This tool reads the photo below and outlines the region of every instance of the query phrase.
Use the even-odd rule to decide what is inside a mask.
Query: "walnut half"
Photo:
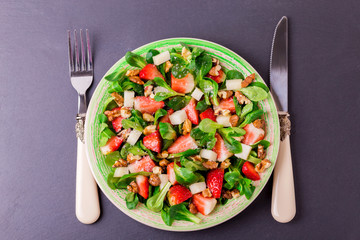
[[[259,173],[261,173],[265,171],[265,170],[271,166],[271,162],[269,160],[265,159],[263,160],[255,166],[255,171]]]

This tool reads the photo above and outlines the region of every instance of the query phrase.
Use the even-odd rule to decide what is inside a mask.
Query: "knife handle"
[[[77,137],[77,158],[76,181],[76,215],[79,221],[84,224],[90,224],[95,222],[99,218],[100,214],[100,209],[98,192],[97,185],[94,179],[89,166],[86,155],[85,148],[85,144]]]
[[[280,142],[279,154],[277,160],[275,167],[273,179],[273,184],[272,201],[271,210],[273,218],[277,221],[281,223],[286,223],[291,221],[294,217],[296,213],[295,193],[294,186],[294,182],[293,175],[291,154],[290,143],[290,139],[288,135],[287,135],[284,140]]]

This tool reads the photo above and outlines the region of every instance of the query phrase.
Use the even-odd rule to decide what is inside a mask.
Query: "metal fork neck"
[[[87,108],[86,98],[86,94],[78,94],[78,114],[86,114]]]

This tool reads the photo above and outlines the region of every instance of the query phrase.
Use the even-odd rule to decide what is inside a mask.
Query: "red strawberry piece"
[[[225,145],[224,141],[220,134],[216,133],[215,136],[215,137],[217,140],[215,145],[213,149],[211,150],[214,151],[216,154],[217,152],[217,160],[221,162],[227,159],[233,155],[233,153],[229,152]]]
[[[215,117],[213,109],[209,108],[207,109],[203,112],[200,115],[200,119],[202,120],[207,118],[213,120],[215,123],[216,121],[216,117]]]
[[[168,111],[167,109],[167,114],[164,116],[160,118],[160,122],[169,123],[171,123],[170,120],[169,116],[173,113],[174,113],[174,110],[173,109],[169,109]]]
[[[206,178],[206,182],[207,186],[210,190],[214,198],[220,198],[221,196],[221,192],[223,183],[224,173],[224,169],[217,168],[219,169],[214,169],[209,171]]]
[[[208,74],[205,76],[213,80],[218,83],[219,83],[223,82],[226,78],[226,74],[221,70],[219,70],[219,75],[217,76],[212,76],[209,74]]]
[[[180,79],[176,78],[171,74],[171,88],[175,91],[179,93],[189,93],[194,89],[195,85],[194,78],[192,74],[190,73],[188,73],[185,77]]]
[[[178,181],[177,183],[176,178],[174,170],[174,162],[171,162],[171,163],[167,165],[167,173],[169,181],[172,185],[174,185],[178,184]],[[181,166],[179,162],[178,161],[177,164],[180,168]]]
[[[136,178],[136,183],[138,187],[138,192],[143,198],[147,199],[149,195],[149,182],[147,177],[142,175],[138,175]]]
[[[231,98],[221,100],[218,106],[216,106],[216,108],[225,109],[229,110],[231,113],[236,113],[235,105],[233,101],[233,97],[229,97]]]
[[[152,64],[148,64],[140,71],[139,76],[140,78],[144,80],[152,80],[156,77],[160,77],[160,78],[164,79],[163,75],[160,73],[156,66],[157,65]]]
[[[145,147],[155,152],[159,153],[161,150],[162,143],[162,139],[160,135],[159,131],[156,131],[148,135],[143,138],[143,143]]]
[[[153,160],[148,156],[145,156],[139,160],[136,161],[128,165],[129,171],[132,173],[140,172],[143,171],[148,172],[152,172],[152,171],[155,166],[155,164]]]
[[[167,150],[169,154],[178,153],[183,152],[189,149],[196,149],[197,147],[195,140],[190,136],[190,132],[189,134],[182,136],[181,136],[175,140],[175,141]]]
[[[194,124],[199,124],[199,119],[198,110],[196,110],[196,101],[193,97],[188,104],[184,109],[186,113],[189,120]]]
[[[120,132],[122,128],[122,120],[125,118],[119,117],[115,118],[112,122],[112,125],[114,129],[116,132]]]
[[[156,101],[150,97],[138,96],[139,97],[135,97],[134,104],[134,108],[142,113],[154,114],[158,109],[163,108],[165,104],[164,103],[163,101]]]
[[[242,171],[246,177],[254,181],[260,180],[260,176],[259,175],[255,170],[255,169],[254,165],[250,162],[249,163],[248,161],[243,164]]]
[[[195,194],[192,199],[192,203],[194,204],[199,212],[204,215],[207,215],[212,212],[215,207],[217,203],[217,200],[214,198],[207,198],[203,197],[201,193],[197,193],[199,194]]]
[[[101,152],[105,155],[106,155],[119,149],[119,148],[124,140],[122,137],[114,136],[110,138],[104,146],[100,147]]]
[[[246,131],[246,135],[245,133],[244,138],[242,141],[243,143],[247,145],[251,145],[265,138],[265,131],[261,128],[256,128],[252,123],[250,124],[245,125],[243,129]]]
[[[168,196],[168,200],[171,206],[174,205],[179,204],[187,200],[192,197],[192,195],[189,189],[184,186],[180,185],[174,185],[169,189]]]

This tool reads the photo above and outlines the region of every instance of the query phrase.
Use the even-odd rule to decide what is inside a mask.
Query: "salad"
[[[203,49],[180,42],[179,48],[160,52],[155,49],[150,50],[144,57],[132,52],[127,52],[125,58],[130,67],[120,68],[104,77],[110,83],[109,92],[111,96],[107,100],[102,114],[97,116],[100,126],[100,150],[105,156],[105,163],[112,169],[107,179],[108,185],[113,189],[126,189],[128,193],[125,198],[127,209],[134,209],[141,203],[154,212],[160,212],[164,223],[171,226],[175,219],[198,223],[202,220],[196,214],[209,215],[218,204],[223,205],[230,199],[243,196],[250,200],[255,188],[254,182],[261,179],[261,173],[271,166],[271,162],[266,159],[266,150],[271,143],[265,140],[265,122],[262,118],[264,113],[257,103],[267,98],[269,90],[265,84],[255,81],[256,77],[255,73],[245,77],[240,71],[226,69],[221,65],[219,59],[213,58]]]

